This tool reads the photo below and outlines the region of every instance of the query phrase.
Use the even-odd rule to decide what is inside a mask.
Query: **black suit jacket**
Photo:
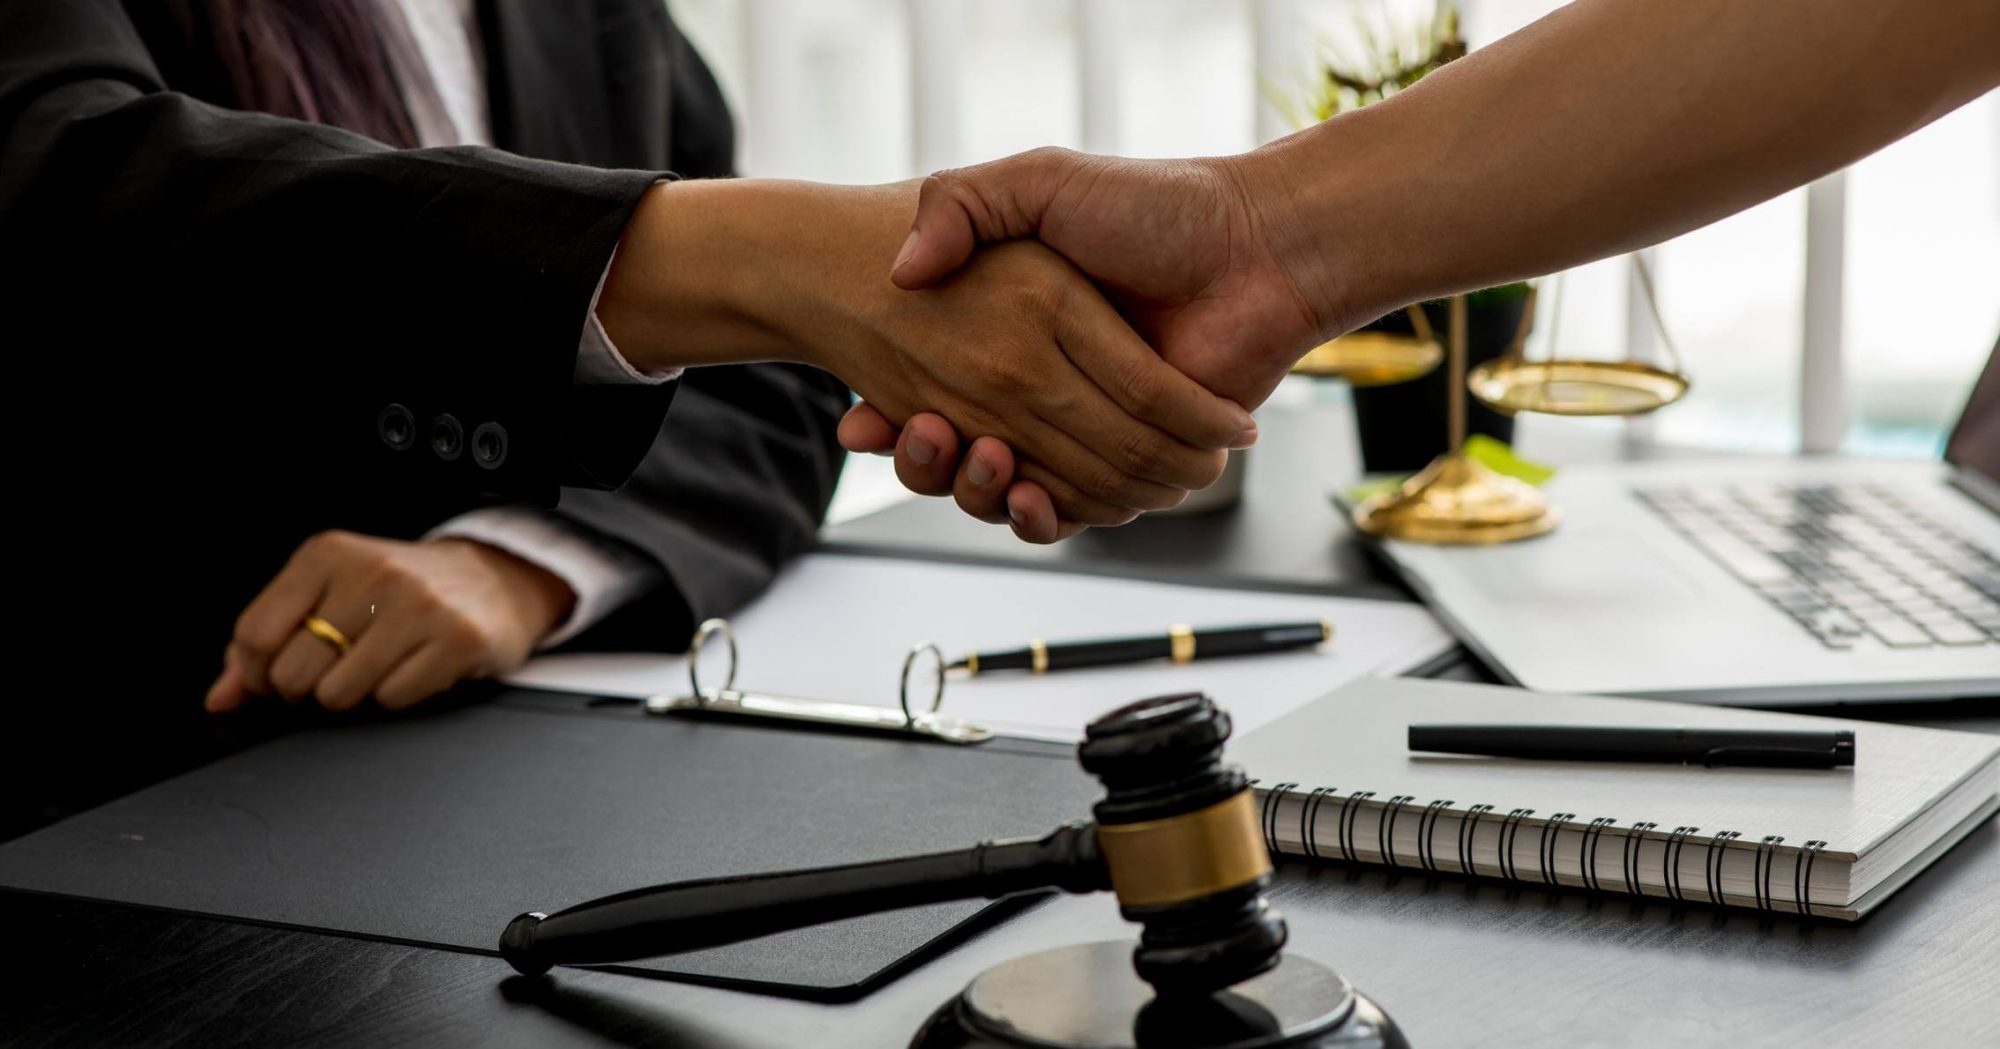
[[[699,618],[733,611],[811,540],[840,468],[833,430],[847,392],[826,374],[786,365],[703,369],[664,387],[572,386],[571,371],[589,300],[638,198],[670,169],[688,177],[728,175],[733,134],[716,84],[655,0],[480,0],[494,133],[500,148],[394,150],[350,132],[223,108],[176,33],[146,0],[0,0],[0,353],[15,377],[8,414],[18,556],[13,605],[29,622],[14,641],[55,683],[14,707],[44,724],[14,721],[50,760],[12,767],[40,784],[68,778],[97,794],[183,763],[215,729],[196,712],[236,614],[305,536],[331,527],[413,538],[455,513],[489,502],[533,502],[647,554],[660,566],[659,584],[577,643],[680,648]],[[9,797],[77,795],[75,786],[9,790]]]

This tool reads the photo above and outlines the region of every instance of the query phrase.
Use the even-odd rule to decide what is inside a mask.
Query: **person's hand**
[[[1314,285],[1296,274],[1270,231],[1284,223],[1272,214],[1270,177],[1239,158],[1144,161],[1100,157],[1046,148],[968,168],[937,173],[924,182],[912,231],[893,271],[894,282],[907,289],[929,288],[968,261],[979,244],[1032,236],[1063,254],[1104,288],[1136,330],[1170,363],[1208,388],[1249,407],[1261,403],[1294,363],[1333,324],[1348,324],[1301,290]],[[932,495],[950,491],[967,511],[984,519],[1009,518],[1045,530],[1054,507],[1034,484],[1004,482],[1008,454],[991,445],[968,452],[959,471],[958,447],[937,419],[912,420],[928,460],[912,457],[902,431],[864,402],[844,422],[841,434],[849,450],[880,453],[895,449],[899,476],[914,490]]]
[[[1016,450],[1019,476],[1035,481],[1073,523],[1121,524],[1142,511],[1172,506],[1220,474],[1227,449],[1255,439],[1250,415],[1164,363],[1073,266],[1042,246],[1024,243],[999,247],[921,296],[897,290],[886,275],[918,197],[916,184],[866,188],[738,181],[664,185],[641,204],[612,268],[598,312],[614,342],[643,367],[759,358],[804,360],[835,373],[897,425],[923,410],[949,419],[953,448],[964,438],[993,437]],[[1028,537],[1051,542],[1054,528]],[[644,356],[662,346],[669,357]]]
[[[1300,355],[1316,343],[1327,326],[1326,307],[1306,292],[1313,284],[1295,274],[1273,232],[1286,224],[1271,212],[1283,193],[1259,184],[1272,178],[1244,157],[1137,161],[1046,148],[966,168],[938,172],[923,181],[912,229],[892,271],[892,281],[906,289],[930,288],[965,264],[981,244],[1034,237],[1067,258],[1106,291],[1134,327],[1168,362],[1211,390],[1251,409],[1262,403]]]
[[[491,677],[515,669],[570,612],[575,598],[565,583],[547,571],[491,546],[455,539],[410,543],[329,531],[307,540],[241,615],[225,654],[223,671],[206,696],[205,707],[215,713],[236,709],[254,695],[276,694],[293,703],[312,700],[331,710],[350,710],[372,696],[385,709],[403,709],[467,680]],[[306,628],[311,615],[331,625],[350,646],[346,649]]]

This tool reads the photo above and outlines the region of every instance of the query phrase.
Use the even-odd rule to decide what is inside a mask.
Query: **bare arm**
[[[1270,234],[1322,315],[1323,331],[1343,330],[1410,301],[1555,271],[1666,239],[1729,215],[1851,163],[2000,84],[2000,5],[1988,0],[1893,2],[1806,0],[1579,0],[1382,103],[1316,126],[1241,159],[1247,178],[1266,204]]]

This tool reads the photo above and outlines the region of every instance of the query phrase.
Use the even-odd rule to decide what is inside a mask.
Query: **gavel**
[[[500,954],[520,973],[537,976],[555,965],[611,963],[708,948],[840,919],[925,904],[1054,889],[1076,894],[1112,890],[1124,917],[1143,929],[1132,957],[1134,971],[1161,995],[1211,995],[1276,967],[1287,939],[1286,924],[1262,897],[1272,870],[1244,772],[1221,761],[1231,718],[1205,694],[1189,693],[1147,699],[1115,710],[1090,723],[1078,751],[1081,766],[1102,782],[1108,793],[1093,808],[1094,821],[1066,823],[1041,838],[985,842],[964,850],[805,870],[671,883],[607,896],[551,914],[531,912],[513,919],[500,938]]]

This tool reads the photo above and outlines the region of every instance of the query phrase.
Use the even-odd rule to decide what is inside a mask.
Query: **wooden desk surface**
[[[1272,898],[1292,923],[1294,949],[1332,964],[1403,1023],[1416,1046],[1600,1044],[1996,1046],[2000,1035],[2000,827],[1989,821],[1865,922],[1845,927],[1342,867],[1282,865]],[[0,1041],[10,1045],[365,1045],[825,1047],[901,1047],[922,1020],[987,965],[1054,944],[1131,936],[1108,898],[1061,898],[1030,911],[855,1004],[823,1005],[570,969],[542,982],[518,980],[498,958],[0,891],[9,931],[0,978]],[[937,502],[901,507],[833,531],[836,544],[871,549],[898,531],[921,553],[1125,573],[1205,557],[1228,568],[1236,585],[1301,570],[1346,593],[1396,593],[1356,548],[1323,500],[1337,474],[1298,436],[1290,453],[1267,447],[1270,474],[1252,473],[1249,509],[1233,518],[1168,522],[1157,538],[1014,555],[986,544],[989,533]],[[2000,707],[1989,703],[1843,710],[1845,715],[2000,733]],[[1341,421],[1322,417],[1266,424],[1273,437],[1327,432]],[[1287,462],[1293,479],[1324,475],[1326,481],[1259,487],[1260,476],[1283,482]]]

